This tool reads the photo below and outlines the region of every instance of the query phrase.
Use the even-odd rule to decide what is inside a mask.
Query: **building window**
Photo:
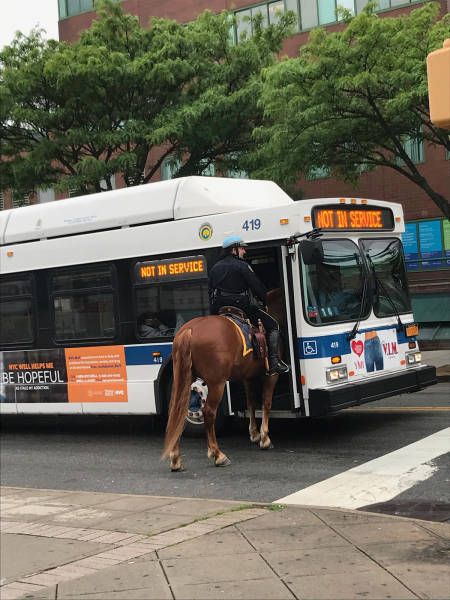
[[[55,200],[55,192],[53,188],[40,188],[37,193],[39,203],[46,203],[51,202]]]
[[[2,192],[0,192],[0,210],[4,210],[4,193]]]
[[[310,180],[313,180],[326,178],[330,177],[331,173],[329,168],[324,166],[320,167],[319,167],[311,169],[307,175],[306,179]]]
[[[236,13],[237,22],[236,27],[236,37],[238,42],[242,39],[248,39],[251,35],[252,31],[251,24],[251,9],[246,9],[248,10],[243,10]]]
[[[19,192],[13,191],[12,196],[12,207],[15,208],[26,206],[30,204],[30,199],[28,194],[24,194]]]
[[[61,19],[79,14],[83,12],[92,11],[94,10],[94,0],[58,0],[59,14],[59,18]]]
[[[353,14],[358,14],[367,6],[368,0],[276,0],[263,3],[239,10],[234,13],[237,20],[236,28],[231,34],[233,41],[239,41],[242,37],[249,38],[252,34],[252,26],[251,21],[257,14],[261,14],[263,27],[268,23],[277,23],[281,14],[291,10],[297,17],[297,23],[295,28],[299,31],[306,30],[322,25],[338,22],[337,8],[341,7],[348,10]],[[378,0],[376,9],[381,11],[424,1],[424,0]]]
[[[161,179],[166,180],[173,179],[176,175],[181,166],[181,161],[177,158],[173,156],[167,156],[163,161],[161,165]]]
[[[178,172],[182,165],[181,160],[172,156],[167,156],[163,161],[161,165],[161,180],[167,180],[172,179],[177,176]],[[215,165],[206,161],[201,161],[200,166],[204,165],[203,169],[200,173],[201,176],[215,176]]]
[[[0,281],[0,345],[32,343],[34,336],[34,324],[32,294],[32,281],[30,275],[20,275]]]
[[[268,6],[269,24],[277,24],[280,20],[280,18],[285,11],[284,1],[282,0],[271,2]]]
[[[318,10],[319,24],[327,24],[332,23],[336,21],[336,9],[335,0],[318,0]]]
[[[116,334],[115,303],[114,297],[115,279],[112,265],[101,265],[93,268],[85,267],[59,270],[51,276],[50,285],[54,318],[54,333],[56,341],[71,340],[102,340],[114,338]]]
[[[418,164],[424,162],[424,148],[423,139],[419,136],[412,136],[410,137],[405,137],[403,141],[403,147],[408,156],[413,163]],[[400,158],[398,161],[399,164],[404,164]]]

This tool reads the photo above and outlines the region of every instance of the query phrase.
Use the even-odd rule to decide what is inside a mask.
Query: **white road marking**
[[[381,502],[386,502],[419,482],[428,479],[438,468],[427,463],[450,451],[450,428],[447,428],[423,439],[351,469],[275,501],[275,503],[322,506],[354,509],[364,506]]]

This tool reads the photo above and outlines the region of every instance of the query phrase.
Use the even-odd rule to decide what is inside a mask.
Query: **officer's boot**
[[[279,354],[279,345],[280,333],[278,329],[274,329],[268,334],[268,338],[269,370],[269,375],[281,374],[289,372],[289,366],[280,359]]]

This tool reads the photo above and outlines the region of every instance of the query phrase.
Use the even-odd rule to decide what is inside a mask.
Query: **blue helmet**
[[[230,235],[223,240],[222,247],[225,249],[233,247],[246,247],[247,245],[240,236],[236,235]]]

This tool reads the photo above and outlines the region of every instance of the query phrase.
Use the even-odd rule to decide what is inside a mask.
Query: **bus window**
[[[32,283],[31,276],[27,275],[21,275],[0,281],[0,345],[32,343],[34,336],[34,332],[32,294]]]
[[[111,339],[116,336],[116,324],[114,308],[114,279],[112,266],[108,265],[93,267],[66,269],[53,273],[50,278],[50,291],[52,299],[54,318],[54,333],[56,341],[90,339],[94,340]]]
[[[373,299],[373,307],[376,317],[383,317],[392,316],[398,313],[411,312],[411,307],[402,248],[400,240],[394,239],[369,239],[361,240],[361,244],[369,264],[369,268],[375,272],[375,291]]]
[[[324,240],[322,244],[324,253],[323,261],[307,265],[302,262],[302,280],[305,316],[308,322],[314,325],[351,321],[359,318],[361,311],[361,302],[364,279],[363,263],[357,246],[351,240]],[[367,301],[362,313],[362,318],[367,318],[370,310],[369,304]]]
[[[195,317],[209,314],[208,286],[206,281],[188,282],[155,284],[145,286],[141,285],[135,287],[138,331],[138,338],[165,337],[172,337],[184,323]],[[157,330],[155,331],[149,330],[149,326]],[[143,321],[147,321],[145,329]]]

